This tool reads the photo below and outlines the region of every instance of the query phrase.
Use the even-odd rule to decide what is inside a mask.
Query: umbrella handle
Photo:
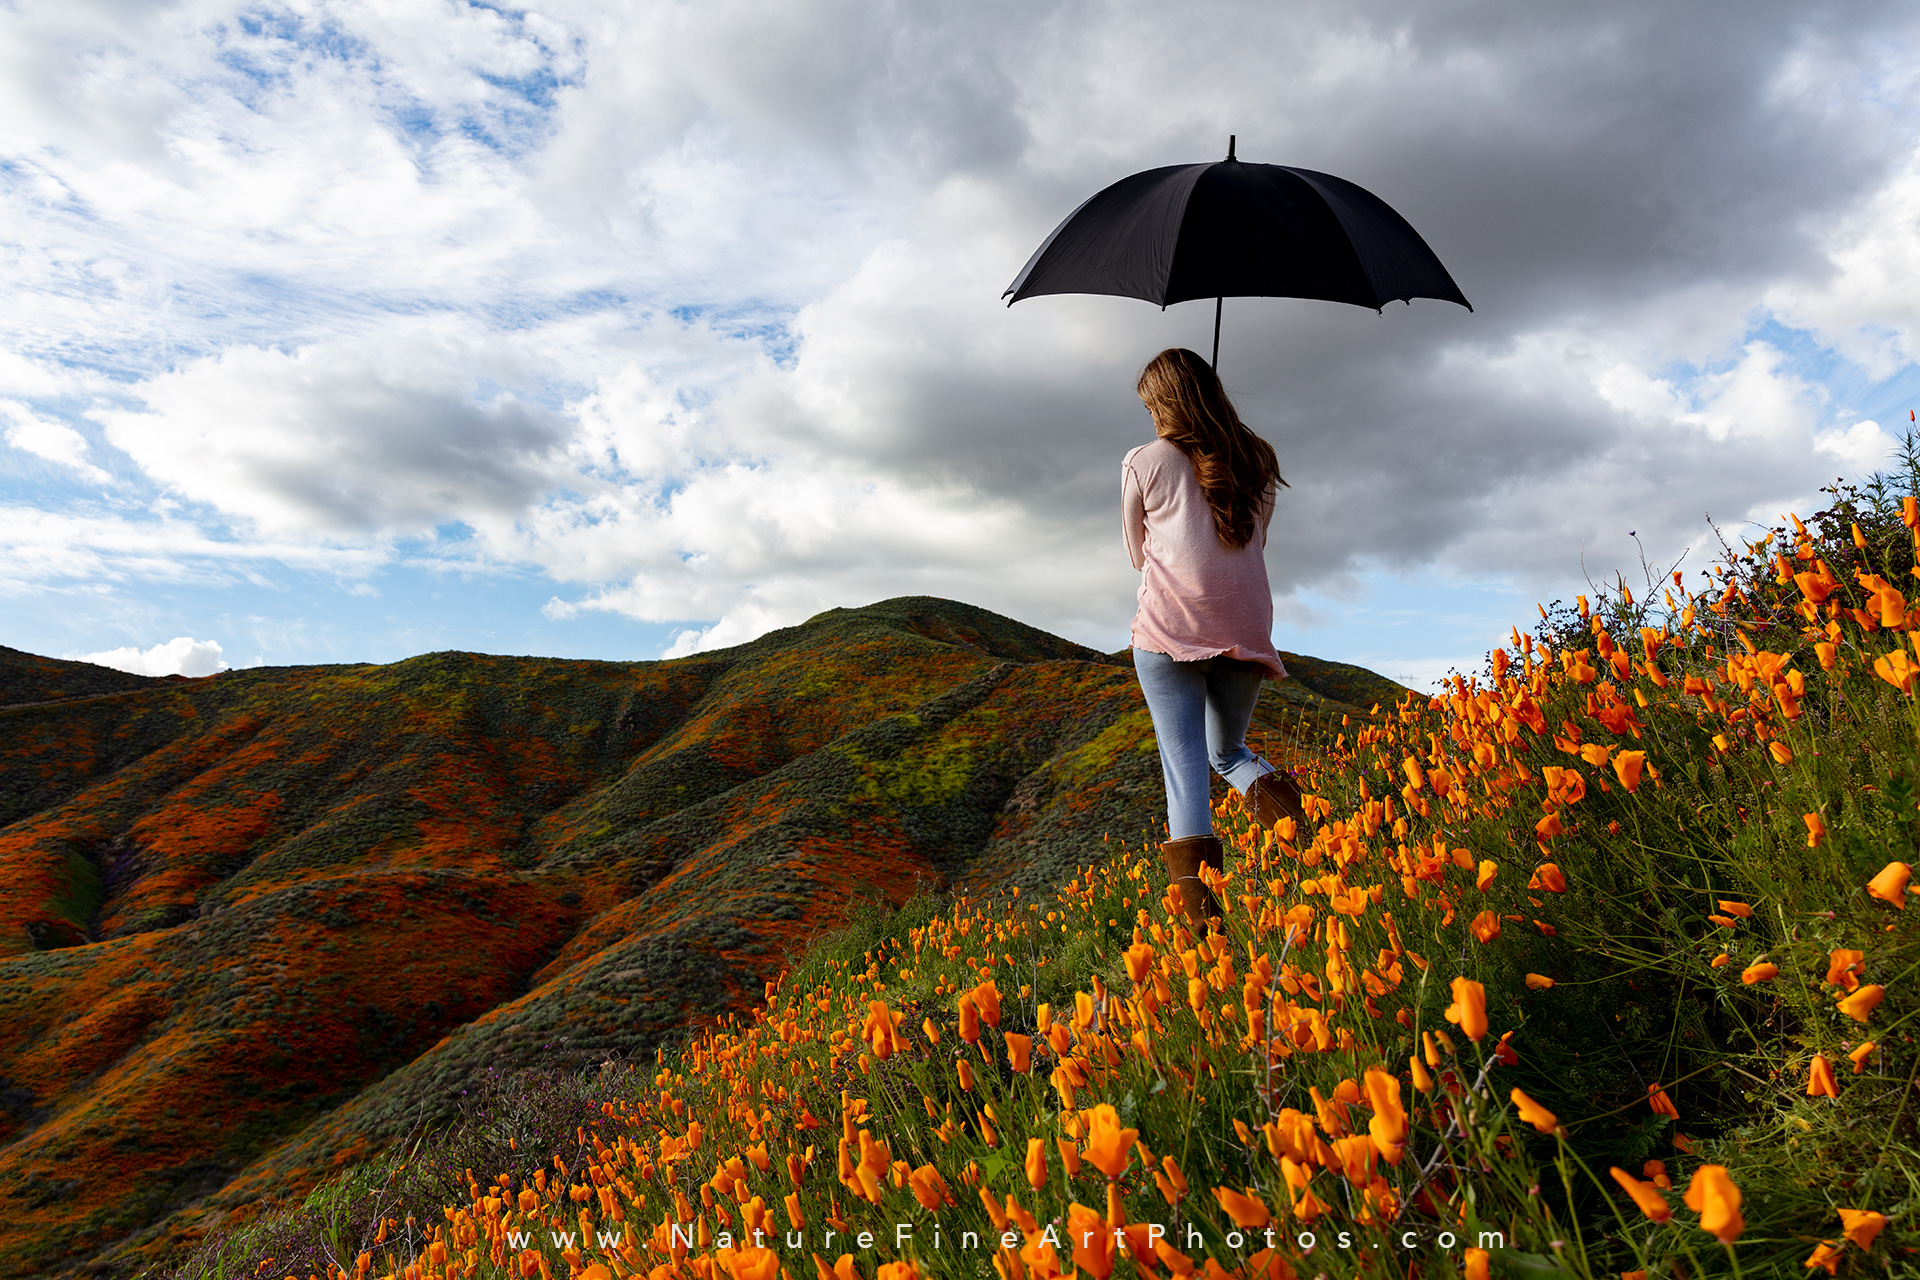
[[[1216,312],[1214,333],[1212,367],[1217,377],[1218,367],[1218,353],[1223,297],[1216,297]],[[1227,161],[1235,161],[1237,135],[1230,135]]]

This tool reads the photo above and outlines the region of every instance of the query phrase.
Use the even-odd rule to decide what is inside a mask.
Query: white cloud
[[[156,376],[137,389],[146,411],[98,410],[109,440],[170,490],[269,530],[332,534],[428,533],[439,523],[521,511],[553,482],[550,459],[561,446],[564,431],[552,414],[507,392],[476,402],[477,360],[463,360],[431,337],[403,333],[378,342],[320,344],[288,353],[243,346]]]
[[[0,421],[7,422],[3,437],[8,445],[75,471],[94,484],[107,484],[112,477],[88,460],[89,447],[85,437],[68,425],[36,416],[26,405],[13,401],[0,399]]]
[[[1850,474],[1859,475],[1888,468],[1897,448],[1897,441],[1872,420],[1862,420],[1843,428],[1836,428],[1817,435],[1814,442],[1816,450],[1838,460]]]
[[[1920,358],[1920,245],[1920,147],[1908,151],[1905,164],[1884,185],[1821,231],[1822,269],[1776,282],[1766,292],[1766,305],[1786,322],[1812,330],[1878,378],[1887,378]],[[1907,90],[1914,90],[1909,68]]]
[[[22,503],[0,504],[0,594],[58,600],[64,590],[137,592],[163,586],[189,585],[230,589],[268,585],[275,568],[326,574],[346,581],[372,574],[394,558],[388,546],[332,546],[307,540],[216,537],[195,522],[156,506],[152,513],[85,507],[54,511]]]
[[[1208,22],[1176,24],[1148,0],[904,8],[871,0],[561,1],[525,15],[423,0],[179,1],[0,10],[0,391],[29,415],[8,442],[79,474],[116,474],[110,505],[20,489],[0,512],[0,588],[43,596],[189,580],[249,590],[296,562],[373,585],[382,564],[427,562],[481,573],[531,565],[556,583],[547,620],[611,613],[680,626],[677,651],[729,643],[827,608],[911,592],[956,596],[1104,644],[1124,632],[1134,588],[1115,530],[1118,457],[1146,433],[1129,385],[1143,359],[1171,342],[1205,347],[1212,309],[1068,296],[1001,307],[997,295],[1056,219],[1099,185],[1149,165],[1212,157],[1237,132],[1242,157],[1331,169],[1377,190],[1423,230],[1479,308],[1357,309],[1279,299],[1228,300],[1222,366],[1246,416],[1273,439],[1291,480],[1269,553],[1276,594],[1329,600],[1380,569],[1545,583],[1603,566],[1680,552],[1715,518],[1771,520],[1835,469],[1873,467],[1890,407],[1860,404],[1861,381],[1910,372],[1919,353],[1915,18],[1894,7],[1816,29],[1792,3],[1439,8],[1396,1],[1219,4]]]
[[[1542,406],[1559,406],[1562,421],[1541,420],[1541,439],[1526,467],[1517,467],[1482,496],[1451,537],[1448,560],[1456,564],[1501,567],[1522,582],[1538,583],[1623,570],[1632,578],[1643,553],[1656,573],[1692,550],[1695,568],[1712,545],[1706,518],[1724,527],[1754,520],[1772,523],[1788,508],[1810,513],[1832,468],[1836,445],[1865,446],[1864,433],[1820,432],[1820,392],[1784,368],[1782,353],[1763,342],[1750,342],[1727,367],[1690,379],[1688,387],[1648,373],[1589,337],[1566,333],[1540,336],[1474,373],[1476,379],[1532,388]]]
[[[216,641],[202,641],[182,636],[144,650],[128,647],[87,654],[66,655],[70,658],[141,675],[154,676],[180,675],[191,677],[207,676],[229,669],[222,657],[222,646]]]
[[[0,348],[0,394],[19,397],[57,398],[92,392],[97,393],[109,390],[110,384],[107,379],[48,360],[34,360]]]

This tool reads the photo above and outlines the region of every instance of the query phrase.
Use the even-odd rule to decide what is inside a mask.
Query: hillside
[[[132,674],[90,663],[48,658],[0,646],[0,705],[15,705],[72,699],[148,689],[179,681],[182,677],[157,678]]]
[[[1837,484],[1831,506],[1728,552],[1691,591],[1680,572],[1542,608],[1539,627],[1490,652],[1484,673],[1346,724],[1298,752],[1301,813],[1259,828],[1231,795],[1213,806],[1227,856],[1210,883],[1220,914],[1196,920],[1146,840],[1117,839],[1048,891],[920,895],[821,935],[749,1001],[640,1062],[484,1079],[458,1120],[325,1180],[303,1201],[222,1226],[153,1280],[221,1280],[238,1274],[376,1280],[979,1280],[1307,1280],[1703,1280],[1707,1277],[1911,1275],[1920,1256],[1920,1110],[1913,1105],[1920,998],[1920,881],[1920,604],[1903,594],[1920,558],[1920,500]]]
[[[394,664],[269,668],[163,682],[7,651],[0,655],[0,1015],[11,1029],[0,1056],[0,1277],[134,1270],[240,1205],[295,1193],[453,1109],[484,1072],[521,1063],[567,1066],[648,1053],[682,1026],[749,1005],[790,952],[866,899],[898,904],[920,887],[1048,885],[1096,856],[1105,837],[1148,838],[1159,821],[1158,769],[1145,709],[1124,658],[1099,654],[986,611],[927,597],[829,612],[737,648],[666,662],[591,662],[439,653]],[[1288,655],[1297,679],[1267,688],[1254,740],[1276,755],[1289,737],[1402,692],[1370,672]]]

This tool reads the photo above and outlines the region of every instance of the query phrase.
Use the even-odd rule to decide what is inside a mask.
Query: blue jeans
[[[1245,735],[1260,692],[1264,670],[1259,664],[1222,657],[1181,663],[1162,653],[1134,648],[1134,670],[1149,707],[1163,768],[1170,840],[1212,834],[1209,768],[1244,794],[1257,778],[1272,771],[1274,767],[1245,745]]]

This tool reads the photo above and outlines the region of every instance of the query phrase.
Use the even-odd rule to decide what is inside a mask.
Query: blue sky
[[[1139,168],[1212,157],[1235,132],[1241,157],[1339,172],[1384,196],[1417,225],[1476,304],[1365,310],[1274,298],[1228,301],[1221,367],[1245,417],[1274,442],[1292,483],[1268,546],[1279,644],[1426,683],[1600,575],[1706,544],[1707,522],[1770,521],[1885,460],[1919,397],[1920,91],[1911,8],[1863,3],[1832,24],[1793,4],[1618,5],[1575,13],[1519,3],[1224,3],[1171,27],[1164,4],[1004,4],[925,12],[860,0],[561,3],[537,10],[435,0],[81,3],[0,7],[0,644],[154,670],[399,658],[435,648],[640,659],[735,643],[826,609],[916,592],[965,599],[1108,650],[1125,644],[1134,583],[1116,530],[1118,458],[1145,435],[1132,377],[1162,345],[1207,345],[1213,309],[1062,296],[1002,307],[998,295],[1053,224],[1091,191]]]

